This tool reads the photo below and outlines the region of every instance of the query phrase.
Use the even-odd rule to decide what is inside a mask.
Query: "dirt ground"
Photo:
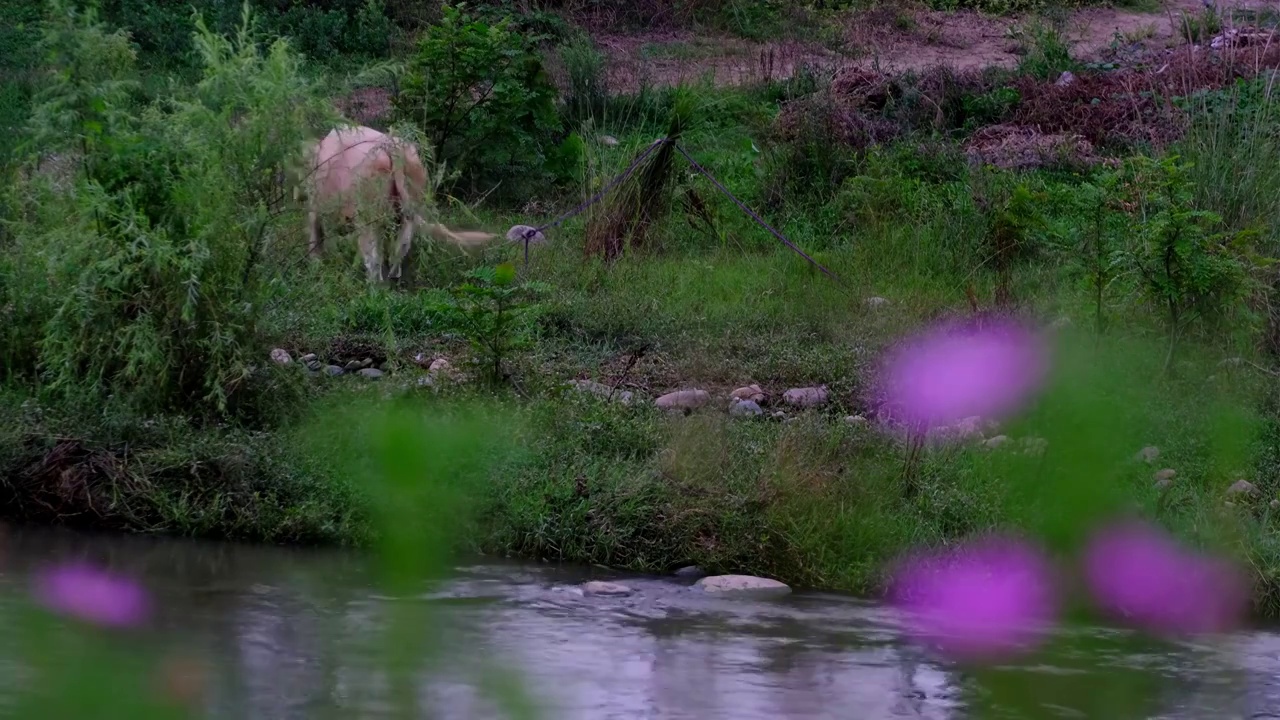
[[[608,59],[609,82],[614,93],[634,90],[645,84],[661,87],[708,78],[718,84],[737,84],[788,77],[804,64],[827,68],[873,67],[888,71],[920,70],[940,64],[960,69],[1015,65],[1024,49],[1024,31],[1034,19],[1026,17],[993,17],[971,12],[941,12],[917,9],[883,8],[850,15],[839,30],[839,37],[822,44],[794,41],[758,42],[677,32],[621,35],[598,34],[594,37]],[[1163,0],[1158,10],[1147,12],[1118,8],[1086,8],[1042,19],[1059,23],[1071,44],[1073,56],[1086,60],[1102,60],[1114,52],[1161,49],[1182,43],[1180,20],[1182,11],[1193,15],[1203,11],[1205,0]],[[1217,0],[1218,9],[1227,17],[1230,10],[1280,11],[1280,0]]]

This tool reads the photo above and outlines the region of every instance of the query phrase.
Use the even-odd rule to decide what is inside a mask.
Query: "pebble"
[[[602,144],[608,147],[617,147],[619,144],[619,140],[615,137],[608,135],[603,135],[599,138]]]
[[[336,365],[329,365],[324,368],[324,370],[327,374],[331,376],[339,376],[345,374],[345,370],[341,367]]]
[[[791,588],[785,584],[778,581],[766,578],[746,575],[720,575],[701,578],[695,585],[707,593],[726,595],[735,595],[768,596],[785,595],[791,593]]]
[[[451,380],[457,380],[457,374],[454,370],[450,362],[445,358],[437,358],[431,362],[428,368],[428,374],[434,384],[442,375]]]
[[[592,596],[618,597],[625,596],[632,594],[633,590],[627,586],[621,584],[601,581],[591,581],[583,584],[582,589],[585,595]]]
[[[677,577],[689,578],[694,577],[700,578],[706,575],[705,571],[701,568],[695,565],[690,565],[675,570],[673,574]]]
[[[578,390],[604,398],[608,398],[612,396],[613,400],[620,402],[625,405],[629,405],[633,400],[633,393],[629,391],[617,390],[601,383],[589,380],[572,380],[569,384]]]
[[[737,388],[730,395],[730,399],[749,400],[758,403],[762,402],[765,398],[765,394],[760,386],[756,384],[753,384],[748,386]]]
[[[736,417],[754,417],[762,415],[764,411],[755,401],[749,400],[735,400],[728,411],[730,415]]]
[[[1135,459],[1149,463],[1153,463],[1160,455],[1160,451],[1158,447],[1154,446],[1148,446],[1143,448],[1135,455]]]
[[[1232,496],[1241,495],[1254,495],[1258,492],[1256,486],[1252,483],[1246,480],[1241,479],[1232,484],[1227,490],[1227,494]]]
[[[655,400],[655,405],[660,408],[669,410],[686,409],[697,409],[706,404],[710,399],[710,395],[705,390],[697,389],[689,389],[671,392],[660,397]]]
[[[890,304],[889,300],[885,298],[877,296],[873,296],[865,299],[865,304],[870,307],[882,307]]]
[[[983,443],[986,448],[991,449],[998,449],[1009,441],[1009,437],[1005,435],[998,435],[988,439]]]
[[[270,351],[270,359],[277,364],[284,365],[291,363],[292,359],[286,350],[280,348],[276,348]]]
[[[355,371],[360,369],[364,367],[361,361],[357,360],[349,360],[344,366],[345,371]]]
[[[795,407],[808,408],[822,405],[827,402],[829,395],[826,385],[816,387],[794,388],[786,391],[783,396],[784,402]]]
[[[314,353],[307,353],[300,357],[298,361],[305,363],[309,363],[317,360],[317,355]]]
[[[360,376],[370,379],[376,379],[380,378],[384,375],[383,371],[376,368],[364,368],[358,371]]]
[[[863,415],[851,415],[844,418],[844,422],[852,426],[861,427],[865,426],[869,424],[868,420]]]

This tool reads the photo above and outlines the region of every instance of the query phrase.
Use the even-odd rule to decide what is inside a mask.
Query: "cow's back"
[[[313,185],[319,199],[327,201],[342,197],[344,214],[353,215],[355,198],[351,192],[357,185],[369,180],[390,178],[392,167],[389,151],[392,140],[387,135],[371,128],[358,126],[332,129],[320,142],[315,154],[315,169]],[[388,187],[376,181],[370,187],[374,194],[368,199],[384,199]]]

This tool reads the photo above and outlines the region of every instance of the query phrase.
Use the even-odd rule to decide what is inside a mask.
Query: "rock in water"
[[[582,589],[585,595],[592,596],[618,597],[632,594],[633,590],[625,585],[614,583],[599,581],[591,581],[583,584]]]
[[[662,409],[670,410],[697,409],[706,404],[710,398],[709,393],[702,389],[677,390],[655,399],[655,405]]]
[[[790,389],[785,392],[783,398],[784,402],[796,407],[807,408],[819,406],[825,404],[828,399],[827,386],[822,386]]]
[[[286,350],[279,348],[275,348],[270,353],[270,359],[277,364],[284,365],[292,363],[292,359]]]
[[[732,596],[776,596],[789,594],[791,590],[789,586],[776,580],[754,576],[740,575],[721,575],[701,578],[695,585],[708,593]]]
[[[756,402],[749,400],[735,400],[729,411],[730,415],[736,417],[755,417],[763,414],[763,410]]]
[[[673,574],[677,577],[688,578],[700,578],[706,575],[705,571],[701,568],[695,565],[678,568]]]

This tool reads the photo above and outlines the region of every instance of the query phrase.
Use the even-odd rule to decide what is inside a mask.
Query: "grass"
[[[552,231],[526,267],[516,244],[498,244],[474,256],[416,244],[402,288],[369,288],[349,242],[317,264],[297,263],[303,219],[291,211],[256,215],[259,206],[191,188],[157,204],[184,202],[202,224],[186,225],[157,213],[144,243],[128,243],[96,223],[95,207],[44,197],[0,257],[4,353],[10,357],[0,427],[0,498],[9,517],[129,530],[285,542],[372,543],[377,505],[362,481],[378,443],[357,410],[395,400],[413,417],[428,417],[477,399],[499,404],[516,420],[495,429],[504,448],[475,489],[476,518],[451,541],[473,549],[660,572],[685,564],[772,576],[803,586],[874,594],[897,553],[998,528],[1031,529],[1058,540],[1089,525],[1096,513],[1134,510],[1158,519],[1194,544],[1239,550],[1255,570],[1257,610],[1280,615],[1280,559],[1269,501],[1280,498],[1271,345],[1269,269],[1264,264],[1247,294],[1203,305],[1203,321],[1189,325],[1171,374],[1165,374],[1160,308],[1128,263],[1134,231],[1157,223],[1121,206],[1104,208],[1107,276],[1100,309],[1088,275],[1098,187],[1117,177],[1105,166],[1049,161],[1025,170],[971,166],[965,155],[978,131],[1017,121],[1020,98],[1009,87],[1043,88],[1074,62],[1056,34],[1040,27],[1018,77],[921,76],[870,85],[850,104],[834,82],[811,76],[734,90],[702,86],[618,97],[585,80],[573,127],[585,138],[612,135],[617,147],[586,141],[581,187],[531,208],[493,207],[474,197],[469,211],[443,214],[494,230],[548,219],[588,197],[658,136],[679,131],[682,145],[747,203],[845,282],[837,285],[767,234],[673,153],[660,157],[611,199]],[[867,389],[880,352],[905,334],[942,317],[969,317],[1001,305],[1032,318],[1089,329],[1100,310],[1110,319],[1106,336],[1070,329],[1062,338],[1064,368],[1042,402],[1002,430],[1014,439],[1046,438],[1044,457],[961,446],[928,450],[907,477],[903,444],[847,417],[874,411]],[[1276,255],[1274,107],[1268,83],[1254,79],[1185,98],[1193,121],[1173,147],[1104,147],[1118,161],[1149,151],[1193,160],[1186,208],[1217,212],[1226,231],[1261,230],[1209,256]],[[68,294],[96,310],[97,340],[129,336],[150,315],[163,315],[195,339],[228,347],[218,381],[233,401],[229,410],[194,399],[141,406],[115,370],[119,345],[93,345],[101,377],[51,388],[39,362],[54,349],[75,361],[78,334],[84,328],[49,315]],[[422,358],[448,357],[463,374],[480,375],[464,324],[454,323],[448,292],[468,270],[508,263],[550,292],[512,331],[513,349],[502,361],[511,386],[423,384]],[[257,174],[263,154],[230,133],[214,155],[194,141],[164,172],[203,170],[227,188]],[[74,286],[85,241],[59,230],[70,216],[109,253],[129,248],[130,285]],[[276,368],[266,357],[274,347],[339,365],[369,357],[388,373],[382,381],[310,375],[296,363]],[[728,391],[753,382],[770,392],[766,418],[736,421],[725,413]],[[689,416],[661,414],[648,399],[689,386],[707,389],[713,403]],[[214,334],[181,312],[187,293],[146,293],[153,285],[188,288],[193,275],[217,287],[194,286],[205,315],[231,318]],[[163,359],[141,342],[130,350],[186,382],[210,371],[195,352]],[[595,242],[624,240],[641,208],[652,208],[643,241],[607,261],[584,252]],[[796,413],[776,401],[787,388],[827,384],[833,400],[821,409]],[[1132,453],[1151,443],[1165,450],[1160,463],[1179,472],[1173,488],[1162,493]],[[590,378],[637,394],[642,401],[624,406],[563,388],[573,378]],[[220,117],[221,107],[191,89],[180,123]],[[252,94],[237,127],[283,130]],[[254,259],[260,274],[242,272],[248,225],[272,240]],[[1260,496],[1225,506],[1225,489],[1239,477],[1254,481]],[[223,73],[202,92],[260,92],[271,83],[237,85]],[[294,66],[277,58],[269,73],[240,58],[256,77],[293,78]],[[234,322],[245,306],[260,308],[250,329]],[[1247,411],[1240,417],[1214,411],[1225,397]],[[246,162],[244,177],[214,174]],[[583,78],[597,72],[583,52]],[[14,185],[4,197],[31,200]],[[805,124],[785,125],[803,107]]]

